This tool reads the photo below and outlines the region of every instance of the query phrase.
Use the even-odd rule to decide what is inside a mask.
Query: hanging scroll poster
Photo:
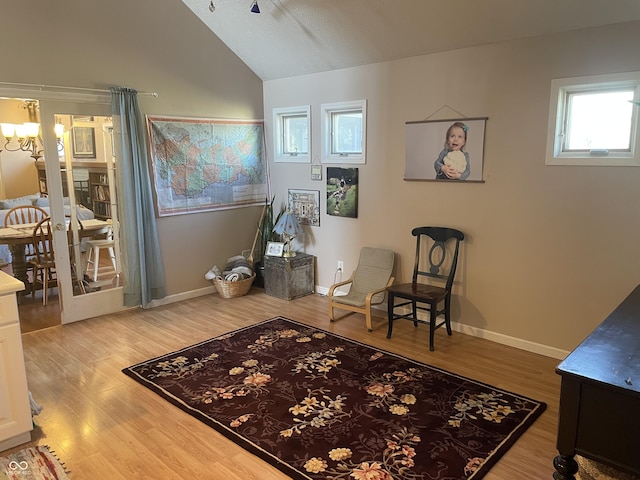
[[[264,124],[262,120],[225,120],[147,116],[153,179],[158,217],[258,205],[262,205],[269,196],[264,141]]]
[[[441,120],[431,120],[406,122],[406,158],[404,180],[467,181],[464,183],[483,182],[483,160],[485,125],[488,117]]]

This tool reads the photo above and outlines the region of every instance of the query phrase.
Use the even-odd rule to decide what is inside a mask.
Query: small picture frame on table
[[[284,243],[280,242],[268,242],[267,244],[266,251],[265,255],[267,256],[282,257],[284,249]]]

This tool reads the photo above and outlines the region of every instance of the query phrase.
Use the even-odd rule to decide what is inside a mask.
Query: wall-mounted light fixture
[[[32,158],[36,161],[42,157],[43,151],[41,147],[42,143],[42,139],[40,135],[40,126],[37,113],[38,102],[33,100],[26,100],[23,107],[27,110],[29,121],[22,124],[18,124],[4,123],[0,124],[2,135],[5,139],[4,150],[15,152],[21,150],[30,153]],[[58,151],[62,151],[63,145],[64,126],[60,123],[56,123],[54,128],[56,137],[58,142]],[[16,140],[15,145],[13,142],[15,136]]]

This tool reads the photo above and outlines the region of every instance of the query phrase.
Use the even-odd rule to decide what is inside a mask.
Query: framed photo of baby
[[[483,156],[485,128],[487,117],[473,118],[415,121],[406,122],[405,134],[406,148],[406,158],[404,180],[464,181],[469,182],[483,182]]]

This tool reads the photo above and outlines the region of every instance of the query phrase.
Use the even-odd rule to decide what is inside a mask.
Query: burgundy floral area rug
[[[127,368],[123,372],[295,479],[372,480],[410,479],[439,480],[482,478],[487,472],[545,409],[545,404],[282,317],[278,317]]]

